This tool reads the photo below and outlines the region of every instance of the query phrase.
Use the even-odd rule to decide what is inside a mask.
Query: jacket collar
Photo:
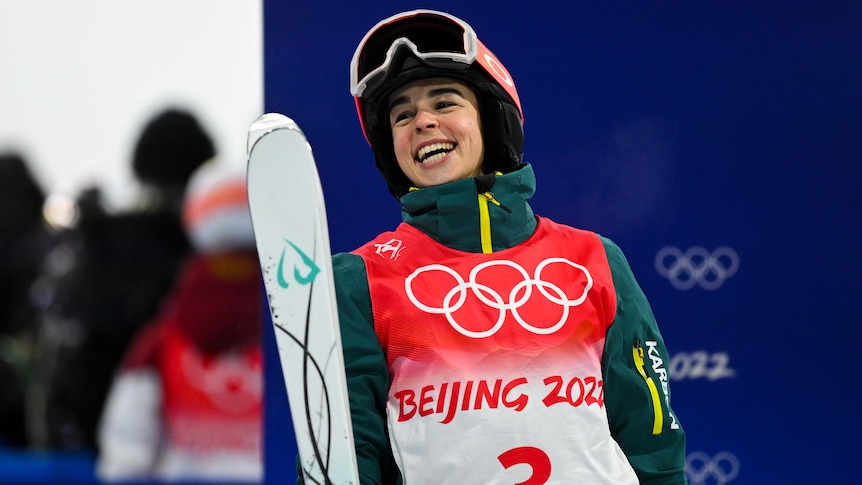
[[[401,198],[403,221],[415,227],[435,240],[451,248],[469,252],[483,252],[483,229],[486,236],[490,235],[490,246],[496,251],[511,247],[525,240],[534,232],[537,222],[527,201],[531,198],[535,191],[535,175],[530,164],[524,164],[521,168],[509,173],[495,176],[489,181],[487,176],[459,180],[445,184],[411,191]]]

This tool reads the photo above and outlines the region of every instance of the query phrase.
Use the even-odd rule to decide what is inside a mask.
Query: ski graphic
[[[258,118],[249,128],[247,179],[250,212],[285,384],[300,456],[300,471],[306,484],[359,484],[346,384],[331,264],[331,255],[323,194],[311,147],[295,121],[281,114],[269,113]]]

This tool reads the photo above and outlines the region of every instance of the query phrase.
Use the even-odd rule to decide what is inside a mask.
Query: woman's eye
[[[455,105],[455,103],[450,101],[440,101],[436,103],[436,108],[439,109],[443,109]]]
[[[411,116],[411,112],[402,112],[395,114],[392,116],[392,120],[393,124],[400,122],[407,119]]]

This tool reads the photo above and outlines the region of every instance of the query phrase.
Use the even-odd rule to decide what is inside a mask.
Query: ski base
[[[311,147],[297,124],[285,115],[270,112],[257,119],[249,129],[247,180],[250,212],[284,379],[300,456],[300,469],[306,484],[359,484],[331,265],[331,255],[323,194]]]

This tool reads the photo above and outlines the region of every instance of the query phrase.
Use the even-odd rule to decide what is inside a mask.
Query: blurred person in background
[[[27,444],[24,422],[24,388],[29,375],[29,359],[36,308],[30,296],[32,286],[40,271],[42,261],[51,246],[51,237],[42,215],[42,209],[45,198],[43,190],[31,172],[25,159],[21,154],[11,151],[0,154],[0,389],[0,447],[24,448]]]
[[[190,176],[198,167],[215,156],[214,142],[194,115],[181,109],[169,108],[159,112],[145,123],[132,151],[132,171],[145,190],[135,209],[114,213],[106,210],[98,188],[86,189],[78,199],[76,224],[59,233],[58,243],[47,259],[40,279],[46,307],[40,314],[33,366],[34,375],[27,390],[27,426],[31,447],[38,449],[96,451],[95,432],[112,376],[133,336],[154,316],[170,288],[183,261],[190,252],[190,245],[183,228],[180,213],[184,191]]]
[[[100,450],[96,474],[105,481],[136,479],[190,480],[260,480],[262,476],[261,432],[262,388],[261,322],[263,301],[262,282],[249,213],[244,174],[208,162],[192,178],[184,207],[184,222],[195,252],[188,258],[161,312],[135,339],[115,377],[106,405],[99,432]]]

